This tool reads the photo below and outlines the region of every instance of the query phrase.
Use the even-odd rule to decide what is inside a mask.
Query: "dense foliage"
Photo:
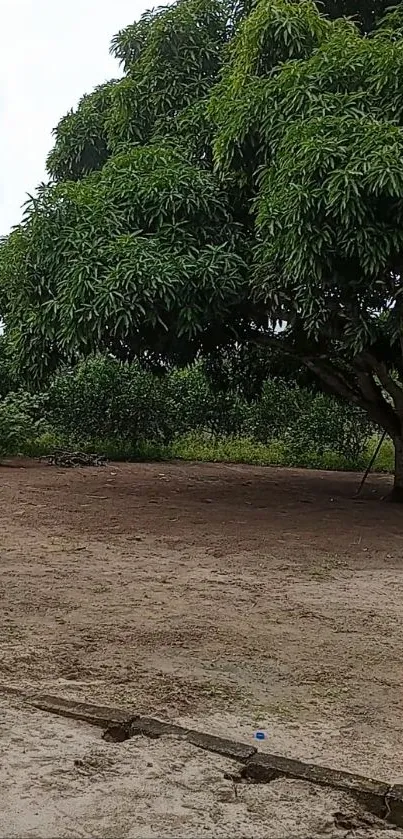
[[[11,455],[17,455],[29,448],[47,427],[43,414],[43,406],[38,407],[38,400],[22,392],[11,393],[0,399],[0,456]]]
[[[35,437],[43,440],[45,449],[60,441],[66,446],[94,446],[101,450],[113,446],[116,453],[140,451],[143,444],[151,444],[155,451],[190,435],[209,441],[217,439],[248,439],[258,452],[258,444],[281,443],[284,463],[309,463],[309,457],[319,459],[328,452],[337,459],[333,462],[359,467],[367,450],[368,440],[373,431],[364,413],[357,409],[352,409],[331,397],[316,393],[293,382],[270,378],[263,383],[260,395],[249,401],[236,385],[221,391],[208,376],[202,364],[163,374],[156,374],[141,367],[137,362],[123,364],[111,359],[97,357],[81,363],[73,370],[67,370],[56,375],[47,389],[37,396],[20,391],[7,396],[0,404],[0,431],[3,441],[3,454],[27,450]]]
[[[34,381],[61,365],[100,350],[125,360],[140,357],[179,361],[229,346],[254,343],[296,359],[319,378],[321,384],[364,412],[391,435],[396,447],[396,497],[403,497],[403,386],[401,269],[403,246],[403,5],[385,14],[384,2],[289,0],[264,0],[233,4],[224,0],[178,0],[174,5],[148,13],[115,37],[112,49],[126,71],[123,80],[109,82],[87,96],[56,128],[56,145],[47,162],[53,183],[40,189],[28,205],[22,225],[11,234],[0,251],[1,300],[17,366]],[[279,319],[287,325],[280,335],[273,327]],[[356,15],[357,24],[339,16],[344,13]]]
[[[13,366],[12,353],[12,348],[6,336],[0,334],[0,398],[5,396],[11,391],[18,389],[21,383],[20,379],[15,373]]]

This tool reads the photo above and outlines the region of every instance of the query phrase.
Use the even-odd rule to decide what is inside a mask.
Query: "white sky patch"
[[[28,193],[32,193],[40,182],[47,179],[45,168],[46,157],[53,144],[52,130],[64,114],[78,102],[82,95],[107,80],[121,76],[119,65],[109,54],[110,41],[117,31],[136,20],[146,8],[154,4],[143,0],[42,0],[0,0],[0,235],[6,235],[12,226],[21,220],[21,207]]]

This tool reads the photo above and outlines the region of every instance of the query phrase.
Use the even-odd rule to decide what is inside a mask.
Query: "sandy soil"
[[[220,465],[111,465],[100,469],[66,470],[29,463],[1,469],[0,683],[63,695],[129,705],[137,711],[188,721],[196,728],[234,734],[249,743],[259,726],[268,732],[263,746],[273,751],[395,781],[403,782],[403,519],[401,510],[380,501],[387,488],[387,479],[372,478],[362,501],[351,500],[358,476]]]
[[[381,829],[384,825],[371,818],[346,796],[298,782],[279,780],[265,786],[233,785],[223,774],[236,770],[236,764],[168,738],[155,741],[137,738],[118,745],[105,744],[98,729],[35,711],[9,697],[0,699],[0,836],[5,839],[78,839],[158,839],[162,837],[258,839],[321,839],[335,837],[339,839],[397,839],[403,832]]]

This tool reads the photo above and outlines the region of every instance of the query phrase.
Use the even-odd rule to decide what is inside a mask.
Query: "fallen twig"
[[[40,458],[41,460],[45,460],[48,464],[60,467],[68,468],[93,466],[98,467],[105,466],[107,462],[105,457],[99,454],[60,450],[58,449],[53,452]]]

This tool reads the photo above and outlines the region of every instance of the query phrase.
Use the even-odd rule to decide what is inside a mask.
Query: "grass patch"
[[[239,463],[261,466],[278,466],[337,471],[364,471],[376,447],[379,438],[375,436],[370,440],[365,454],[360,459],[349,459],[337,452],[330,450],[320,452],[299,450],[298,446],[292,447],[280,441],[274,441],[269,444],[263,444],[248,438],[220,438],[201,434],[193,434],[178,438],[172,443],[166,445],[147,441],[95,440],[80,442],[47,433],[25,446],[21,453],[30,457],[40,457],[50,453],[56,448],[63,448],[67,450],[81,450],[87,453],[96,452],[113,461],[129,462],[179,460],[189,461]],[[373,471],[389,473],[393,471],[394,456],[392,441],[385,440],[374,464]]]
[[[204,439],[196,435],[191,435],[184,438],[179,439],[170,447],[173,457],[180,459],[210,462],[223,462],[242,463],[263,466],[275,466],[296,467],[331,470],[348,470],[361,468],[361,464],[349,460],[335,452],[327,451],[322,453],[293,450],[281,441],[274,441],[269,444],[263,444],[247,438]]]
[[[393,473],[394,469],[394,447],[392,441],[388,438],[386,438],[383,443],[375,461],[372,471],[383,473]],[[374,436],[371,440],[368,447],[369,451],[369,459],[374,452],[380,437]]]

